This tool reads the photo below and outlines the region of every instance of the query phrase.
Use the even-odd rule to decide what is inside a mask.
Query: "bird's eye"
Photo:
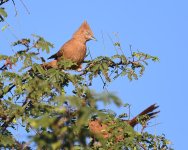
[[[90,35],[91,34],[87,31],[86,30],[86,35]]]

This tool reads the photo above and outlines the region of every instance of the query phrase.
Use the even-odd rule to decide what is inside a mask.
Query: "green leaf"
[[[1,15],[6,18],[7,17],[7,13],[6,12],[3,8],[0,8],[0,15]]]
[[[15,143],[15,141],[11,135],[2,135],[1,133],[0,138],[0,145],[1,143],[4,147],[13,146]]]
[[[156,62],[160,60],[159,59],[158,57],[154,57],[153,56],[152,61]]]
[[[4,31],[10,26],[8,25],[6,25],[2,27],[1,30]]]
[[[4,55],[0,55],[0,60],[4,60],[8,58],[8,56]]]
[[[114,45],[114,46],[121,47],[121,44],[119,42],[115,42]]]
[[[36,67],[40,74],[44,74],[45,72],[45,71],[42,67],[41,65],[36,65]]]
[[[42,49],[43,52],[45,49],[48,54],[50,52],[50,48],[53,48],[54,47],[53,44],[47,41],[42,37],[34,34],[32,34],[33,37],[38,38],[38,39],[35,44],[35,48],[40,49]]]

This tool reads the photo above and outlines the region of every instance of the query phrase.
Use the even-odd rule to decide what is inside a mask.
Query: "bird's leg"
[[[78,72],[81,72],[82,70],[82,65],[80,64],[77,69]]]

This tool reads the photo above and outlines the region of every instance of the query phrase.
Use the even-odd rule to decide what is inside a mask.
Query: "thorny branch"
[[[113,61],[108,60],[109,67],[108,65],[108,67],[112,68],[116,67],[120,65],[127,66],[131,64],[135,67],[137,68],[142,67],[139,65],[139,61],[130,61],[130,60],[126,62],[124,62],[121,60],[118,62],[117,63]],[[80,76],[85,75],[89,72],[90,72],[90,68],[95,65],[95,61],[94,63],[91,61],[87,61],[88,65],[86,67],[83,71],[83,72],[78,75],[82,75]],[[142,61],[147,60],[145,59],[143,60],[139,60]]]
[[[0,5],[2,5],[10,0],[0,0]]]
[[[15,115],[11,116],[13,117],[7,118],[7,119],[3,124],[1,127],[1,133],[4,133],[9,125],[11,123],[13,123],[11,122],[15,119]],[[28,98],[25,98],[27,99],[23,102],[22,106],[23,108],[27,106],[30,102]]]

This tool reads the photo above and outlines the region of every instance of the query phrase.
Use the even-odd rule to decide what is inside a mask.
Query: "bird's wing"
[[[77,51],[77,50],[79,47],[76,43],[74,39],[71,39],[65,43],[60,49],[58,52],[48,58],[48,59],[52,59],[53,58],[57,60],[59,58],[63,56],[66,57],[64,58],[70,57],[74,55],[75,51]]]
[[[64,45],[63,45],[58,52],[49,57],[48,59],[57,59],[59,57],[63,56],[63,49]]]
[[[48,58],[49,59],[53,59],[53,58],[57,60],[59,57],[62,57],[65,49],[68,49],[69,45],[73,44],[72,43],[71,41],[73,40],[70,40],[68,41],[61,47],[59,51]]]

